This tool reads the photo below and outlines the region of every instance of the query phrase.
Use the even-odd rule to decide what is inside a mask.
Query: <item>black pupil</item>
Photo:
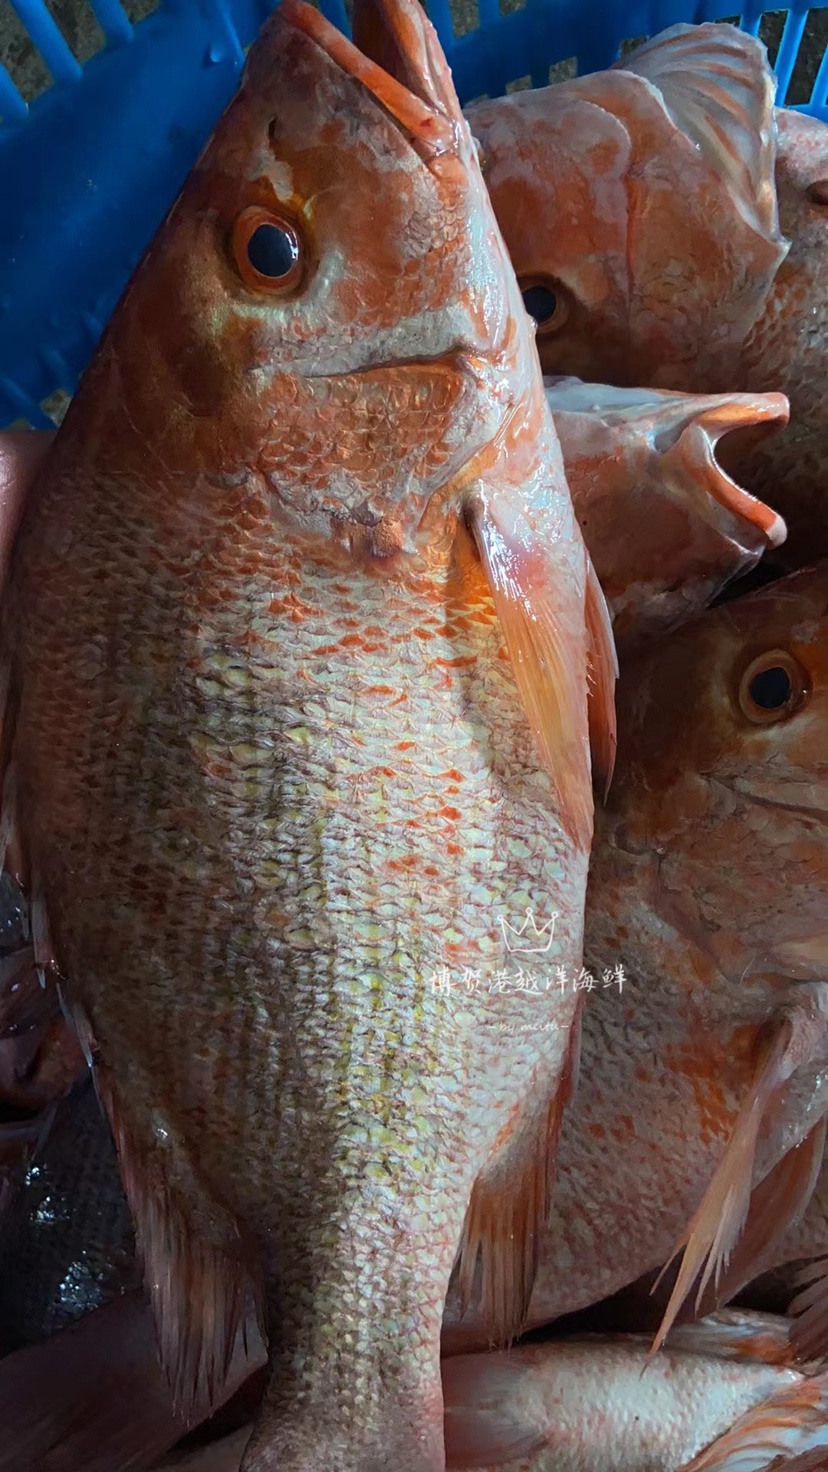
[[[273,279],[277,279],[289,273],[298,257],[294,240],[289,233],[277,225],[265,223],[258,226],[249,239],[247,246],[248,258],[251,266],[261,275]]]
[[[784,706],[790,697],[792,688],[790,676],[784,668],[776,666],[759,673],[752,680],[750,686],[750,696],[757,707],[767,710],[775,710]]]
[[[557,301],[555,293],[551,289],[537,284],[522,291],[525,308],[540,326],[550,320],[556,311]]]

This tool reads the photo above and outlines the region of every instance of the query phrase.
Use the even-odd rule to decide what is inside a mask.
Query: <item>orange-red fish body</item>
[[[574,516],[524,312],[434,32],[409,0],[371,13],[389,76],[305,6],[285,0],[249,59],[246,80],[129,290],[34,488],[16,549],[5,627],[11,662],[7,796],[21,827],[43,954],[56,956],[111,1118],[167,1368],[184,1408],[218,1387],[251,1291],[265,1304],[273,1379],[245,1469],[436,1472],[443,1466],[439,1333],[447,1280],[461,1239],[467,1265],[481,1253],[488,1312],[501,1334],[523,1313],[571,1064],[579,997],[549,989],[530,995],[502,982],[531,911],[551,965],[578,966],[592,809],[587,721],[587,631],[607,704],[603,749],[610,750],[611,639]]]
[[[595,984],[585,1007],[579,1089],[563,1126],[552,1215],[545,1236],[528,1321],[532,1327],[596,1302],[667,1261],[681,1237],[691,1285],[714,1248],[716,1230],[734,1254],[721,1291],[736,1291],[763,1262],[763,1249],[806,1205],[822,1160],[828,1049],[828,993],[824,981],[828,880],[825,732],[828,715],[828,567],[824,565],[717,608],[625,663],[619,688],[619,758],[609,802],[597,823],[588,894],[585,958]],[[461,1319],[456,1298],[449,1297],[443,1343],[450,1352],[486,1343],[477,1318]]]

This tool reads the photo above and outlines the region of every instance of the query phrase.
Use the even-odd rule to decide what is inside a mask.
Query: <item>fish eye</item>
[[[538,334],[555,330],[562,325],[568,314],[568,309],[565,295],[558,284],[550,280],[542,278],[528,278],[519,281],[524,305],[530,316],[534,318]]]
[[[810,691],[807,674],[795,659],[786,651],[772,650],[753,660],[742,675],[739,692],[741,710],[752,723],[765,724],[787,718],[802,706]]]
[[[303,269],[301,244],[296,230],[287,219],[266,208],[254,206],[243,210],[235,220],[232,231],[232,252],[237,270],[245,284],[259,291],[284,293],[295,288],[301,280]]]

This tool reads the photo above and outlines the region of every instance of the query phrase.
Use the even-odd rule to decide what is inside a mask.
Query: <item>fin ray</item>
[[[775,270],[787,254],[789,244],[780,234],[775,179],[776,150],[775,85],[764,46],[756,39],[729,25],[707,23],[700,25],[678,25],[664,31],[621,59],[615,68],[641,76],[658,89],[675,124],[690,138],[729,185],[730,195],[743,220],[764,244],[765,267]]]
[[[535,1108],[520,1130],[485,1168],[475,1183],[466,1216],[459,1257],[459,1285],[462,1317],[471,1299],[479,1254],[482,1268],[482,1311],[494,1347],[507,1343],[520,1332],[527,1314],[537,1267],[540,1241],[549,1213],[557,1152],[565,1109],[577,1083],[584,993],[580,993],[555,1094]]]
[[[567,651],[567,637],[571,632],[579,652],[587,653],[586,643],[573,631],[565,630],[556,616],[548,560],[528,527],[506,531],[490,498],[481,487],[469,503],[469,518],[489,582],[518,689],[542,762],[550,774],[558,796],[562,820],[573,841],[586,853],[590,847],[594,812],[591,786],[588,714],[585,661]]]
[[[611,784],[617,749],[617,733],[615,699],[615,688],[619,673],[611,616],[592,561],[588,556],[585,608],[589,641],[589,658],[591,685],[588,697],[588,710],[593,779],[601,800],[605,801]]]
[[[662,1344],[697,1276],[701,1273],[697,1299],[699,1305],[711,1276],[718,1288],[722,1268],[729,1262],[731,1253],[744,1225],[750,1202],[753,1164],[760,1126],[770,1098],[783,1079],[785,1062],[791,1047],[793,1028],[790,1018],[784,1018],[773,1036],[762,1047],[751,1090],[740,1111],[724,1154],[695,1213],[665,1267],[683,1250],[681,1267],[651,1352],[655,1353]]]
[[[145,1280],[154,1316],[159,1356],[172,1391],[174,1410],[189,1423],[197,1411],[212,1410],[222,1399],[234,1352],[244,1320],[253,1309],[261,1325],[261,1287],[252,1264],[241,1256],[230,1256],[195,1229],[148,1152],[135,1137],[126,1120],[108,1067],[95,1057],[93,1068],[99,1098],[111,1124],[125,1192],[135,1224],[136,1244],[144,1266]],[[88,1025],[78,1031],[88,1036]]]

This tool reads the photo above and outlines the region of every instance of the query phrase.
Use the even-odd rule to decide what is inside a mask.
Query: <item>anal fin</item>
[[[790,1338],[797,1356],[806,1359],[816,1355],[822,1357],[828,1355],[828,1258],[819,1258],[808,1264],[797,1273],[795,1281],[801,1290],[788,1307],[791,1321]]]
[[[577,1082],[583,996],[581,992],[570,1030],[562,1070],[554,1096],[538,1105],[477,1178],[468,1207],[459,1258],[459,1286],[462,1317],[471,1299],[479,1253],[482,1271],[482,1313],[493,1347],[507,1344],[521,1331],[527,1314],[536,1273],[542,1233],[548,1219],[558,1145],[565,1109]]]
[[[729,1142],[699,1206],[666,1266],[684,1249],[681,1265],[662,1323],[652,1347],[653,1353],[660,1347],[690,1289],[700,1275],[696,1304],[698,1309],[711,1278],[718,1293],[723,1269],[728,1265],[747,1218],[751,1199],[753,1167],[760,1128],[774,1095],[800,1064],[825,1053],[825,1022],[816,988],[806,985],[798,988],[797,1002],[783,1011],[761,1042],[753,1084],[740,1111]],[[768,1222],[768,1204],[761,1199],[753,1223]],[[776,1222],[776,1230],[783,1231],[789,1222],[787,1216]],[[755,1255],[759,1247],[757,1231],[749,1248]],[[810,1178],[812,1161],[807,1152],[804,1157]],[[780,1204],[778,1194],[770,1199]]]
[[[814,1191],[823,1161],[827,1121],[823,1117],[802,1141],[782,1158],[752,1192],[744,1230],[720,1279],[716,1293],[711,1293],[711,1284],[701,1299],[700,1312],[711,1312],[721,1303],[728,1303],[749,1283],[774,1264],[774,1245],[802,1216]]]
[[[238,1338],[254,1312],[263,1333],[260,1287],[252,1257],[223,1250],[193,1226],[188,1212],[169,1185],[151,1150],[137,1139],[130,1127],[108,1068],[97,1059],[93,1067],[99,1096],[112,1128],[124,1189],[134,1222],[137,1248],[143,1263],[145,1282],[153,1313],[160,1361],[171,1389],[175,1413],[188,1423],[214,1409],[224,1394]],[[247,1336],[243,1333],[245,1354],[256,1349],[247,1347]]]

